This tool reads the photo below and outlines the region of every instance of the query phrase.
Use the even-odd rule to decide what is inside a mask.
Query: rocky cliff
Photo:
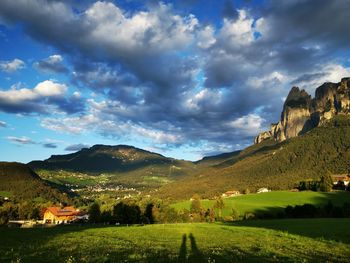
[[[310,95],[305,90],[301,90],[297,87],[293,87],[289,93],[284,104],[280,121],[275,124],[271,124],[271,130],[260,133],[255,139],[254,142],[259,143],[267,139],[273,138],[277,141],[282,141],[302,134],[322,124],[333,117],[338,114],[350,114],[350,78],[344,78],[338,83],[325,83],[316,89],[315,98],[312,99]]]

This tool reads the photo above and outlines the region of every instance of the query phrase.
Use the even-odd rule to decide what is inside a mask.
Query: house
[[[62,207],[49,207],[45,209],[44,214],[43,223],[46,224],[59,224],[70,223],[77,220],[82,219],[88,218],[88,215],[85,214],[77,210],[73,207],[69,206],[61,208]]]
[[[346,174],[336,174],[332,175],[333,180],[333,184],[336,185],[340,182],[343,182],[345,186],[348,186],[350,181],[350,175]]]
[[[257,193],[264,193],[272,191],[267,188],[261,188],[257,190]]]
[[[227,198],[227,197],[231,197],[235,196],[240,195],[240,192],[239,191],[231,190],[233,191],[228,191],[222,194],[222,197]]]

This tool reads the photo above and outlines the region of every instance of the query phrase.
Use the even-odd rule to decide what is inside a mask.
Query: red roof
[[[79,214],[79,210],[78,212],[74,207],[68,206],[63,208],[59,207],[49,207],[45,210],[48,211],[50,211],[53,215],[58,216],[74,216]]]

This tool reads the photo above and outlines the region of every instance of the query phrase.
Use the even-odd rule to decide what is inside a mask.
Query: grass
[[[350,223],[350,219],[309,219],[305,220],[275,220],[240,222],[231,225],[225,224],[183,224],[155,225],[124,227],[61,227],[38,229],[18,229],[0,228],[0,262],[142,262],[270,262],[350,262],[350,232],[345,230]]]
[[[13,193],[12,195],[12,192],[8,191],[0,191],[0,196],[3,197],[12,197]]]
[[[224,199],[225,207],[222,211],[222,216],[227,216],[231,215],[233,206],[242,215],[247,212],[255,213],[256,212],[273,210],[277,211],[284,208],[289,205],[295,206],[296,205],[300,205],[308,203],[313,204],[320,207],[330,201],[335,205],[341,205],[346,202],[350,203],[350,193],[346,192],[338,192],[326,193],[306,191],[302,192],[278,191],[273,191],[273,192],[243,195]],[[179,202],[172,206],[178,210],[183,209],[190,209],[191,201],[188,200]],[[205,208],[211,208],[215,204],[216,200],[202,200],[202,206]]]

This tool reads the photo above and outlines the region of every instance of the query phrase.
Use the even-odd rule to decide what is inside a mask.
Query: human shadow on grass
[[[182,238],[182,243],[181,243],[178,261],[179,262],[194,263],[205,262],[204,256],[203,255],[198,248],[194,235],[191,233],[190,232],[189,237],[191,249],[187,258],[187,244],[186,246],[187,240],[187,236],[185,233]]]
[[[178,262],[186,262],[187,258],[186,259],[187,253],[187,249],[186,244],[187,238],[186,234],[183,234],[182,238],[182,242],[180,248]]]

